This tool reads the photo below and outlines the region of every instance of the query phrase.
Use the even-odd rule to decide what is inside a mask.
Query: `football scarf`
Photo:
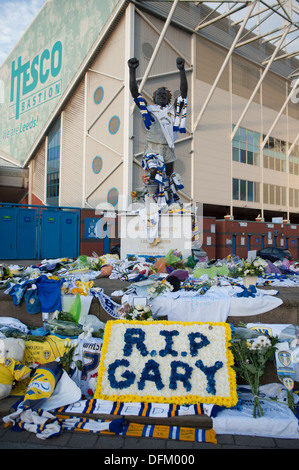
[[[117,309],[119,308],[119,304],[115,303],[110,297],[105,294],[104,295],[104,290],[101,288],[97,288],[95,289],[91,289],[91,294],[95,297],[99,299],[101,305],[106,312],[112,317],[117,319],[119,316]]]
[[[176,110],[175,120],[173,129],[175,132],[186,133],[186,127],[187,107],[187,98],[182,98],[181,94],[177,99]]]
[[[187,98],[183,98],[180,94],[177,100],[175,113],[173,106],[169,105],[162,107],[155,104],[147,107],[145,101],[140,93],[137,98],[134,98],[135,103],[138,104],[146,129],[149,129],[153,122],[157,119],[160,125],[166,140],[170,148],[174,148],[174,143],[176,139],[176,132],[186,133],[187,102]]]
[[[143,170],[148,171],[154,168],[157,168],[157,172],[154,181],[158,183],[158,187],[156,197],[156,201],[159,207],[172,204],[174,202],[178,202],[180,198],[178,197],[177,191],[184,188],[184,187],[179,181],[174,171],[168,178],[166,174],[166,170],[163,157],[161,155],[152,153],[147,153],[144,157],[142,161],[142,166]]]
[[[149,129],[153,121],[154,122],[155,121],[154,117],[150,114],[148,110],[144,100],[141,94],[139,94],[137,98],[134,98],[135,103],[139,105],[139,109],[140,109],[143,120],[146,128]]]

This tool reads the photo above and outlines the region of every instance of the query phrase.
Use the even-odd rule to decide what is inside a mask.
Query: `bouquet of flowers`
[[[258,257],[253,260],[249,261],[243,260],[243,262],[242,266],[238,267],[237,271],[240,277],[241,276],[258,276],[263,274],[268,263],[261,258]]]
[[[137,304],[132,307],[126,302],[122,307],[118,309],[118,311],[120,318],[128,320],[135,320],[139,321],[148,320],[153,320],[153,315],[150,306],[146,305]]]
[[[165,279],[161,280],[163,281],[158,281],[153,284],[149,289],[150,296],[150,300],[152,300],[160,294],[173,291],[173,285]]]
[[[137,203],[141,200],[142,200],[145,194],[145,189],[138,189],[131,192],[131,198],[133,203]]]
[[[178,250],[171,249],[166,255],[164,258],[165,263],[166,267],[170,267],[172,269],[167,271],[179,269],[184,269],[185,265],[181,252],[177,251]]]
[[[63,355],[59,357],[59,362],[65,371],[70,375],[72,370],[72,367],[76,366],[79,370],[82,370],[82,361],[78,360],[74,362],[74,354],[78,344],[77,342],[72,342],[71,340],[67,339],[66,339],[64,344],[65,348]]]
[[[230,348],[234,357],[234,368],[238,376],[246,381],[246,382],[250,387],[254,397],[254,409],[253,414],[254,418],[261,417],[264,415],[262,408],[260,404],[258,395],[259,389],[260,378],[264,373],[267,361],[274,358],[276,348],[275,345],[279,339],[275,338],[269,338],[264,335],[261,335],[250,339],[242,337],[240,339],[236,334],[231,342]]]

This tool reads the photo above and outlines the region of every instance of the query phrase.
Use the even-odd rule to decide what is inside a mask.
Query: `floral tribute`
[[[132,320],[144,320],[151,321],[153,320],[153,316],[150,305],[135,304],[137,305],[132,306],[127,302],[121,306],[118,310],[119,315],[121,319]]]
[[[260,403],[259,395],[260,377],[264,374],[267,362],[273,358],[276,350],[275,344],[277,343],[277,338],[268,338],[262,334],[256,338],[239,338],[237,334],[235,334],[230,347],[233,354],[235,363],[234,368],[238,376],[243,379],[250,387],[254,397],[254,404],[253,417],[258,418],[264,416],[263,410]]]
[[[236,389],[236,376],[233,367],[233,356],[229,348],[231,337],[231,329],[228,323],[214,323],[154,321],[135,321],[118,320],[106,322],[106,326],[98,375],[97,388],[94,397],[102,399],[123,402],[149,402],[183,404],[210,403],[228,407],[235,406],[238,400]]]
[[[244,260],[242,266],[238,268],[238,275],[241,276],[259,276],[264,274],[266,266],[267,266],[267,262],[261,258],[258,257],[253,260],[250,261]]]
[[[166,278],[161,281],[158,281],[153,284],[148,290],[150,295],[150,300],[152,300],[159,295],[164,293],[173,291],[173,287],[172,284],[167,281]]]

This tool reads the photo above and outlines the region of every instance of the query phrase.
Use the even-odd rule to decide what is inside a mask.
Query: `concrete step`
[[[228,317],[227,322],[237,326],[239,322],[248,323],[292,324],[299,325],[299,287],[282,287],[274,289],[278,290],[277,296],[283,300],[282,305],[262,314],[247,316],[240,316]],[[42,313],[34,314],[29,314],[26,309],[24,298],[18,306],[14,305],[12,297],[0,290],[0,316],[16,318],[30,327],[39,327],[43,325],[42,317]],[[100,278],[94,280],[95,287],[101,287],[106,295],[111,296],[112,292],[123,289],[130,286],[130,283],[126,281],[114,280],[107,278]],[[105,322],[112,319],[101,306],[97,298],[93,298],[89,313],[98,317],[101,321]],[[111,299],[117,303],[121,304],[121,297],[114,297]],[[265,287],[261,289],[266,291],[274,288],[270,287]]]
[[[23,298],[18,306],[14,305],[12,296],[4,293],[2,288],[0,291],[0,317],[11,317],[19,320],[30,328],[40,327],[43,326],[42,313],[34,314],[29,314],[26,309],[26,304]],[[128,281],[112,280],[108,278],[100,278],[94,280],[94,286],[103,288],[106,295],[111,296],[112,292],[131,286]],[[105,322],[112,319],[101,306],[98,299],[94,298],[92,301],[89,313],[98,317],[101,321]],[[121,298],[113,297],[114,302],[121,304]]]
[[[259,323],[282,324],[290,324],[299,325],[299,287],[262,287],[261,290],[271,290],[273,289],[278,291],[277,297],[279,297],[284,302],[278,307],[262,314],[247,316],[240,316],[228,317],[227,322],[231,323],[236,326],[237,326],[239,322],[248,323]]]

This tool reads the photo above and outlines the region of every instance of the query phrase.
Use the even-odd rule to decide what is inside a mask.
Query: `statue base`
[[[121,259],[126,259],[129,255],[141,256],[164,257],[172,248],[180,252],[185,259],[192,254],[192,214],[159,214],[157,236],[153,237],[152,243],[149,243],[149,233],[144,223],[139,214],[130,212],[126,212],[121,215],[120,223],[121,221],[120,239],[121,237],[120,249]],[[148,224],[151,224],[151,215],[149,212],[148,217]]]

